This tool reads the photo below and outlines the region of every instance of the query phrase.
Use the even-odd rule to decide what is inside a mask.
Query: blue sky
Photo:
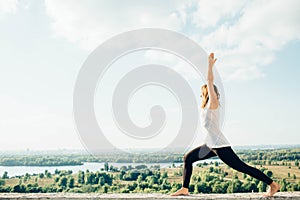
[[[223,133],[233,145],[278,144],[297,144],[300,138],[298,133],[300,126],[298,118],[299,108],[299,67],[298,55],[300,51],[300,13],[299,1],[285,1],[283,6],[281,1],[239,1],[233,0],[229,3],[224,1],[155,1],[133,1],[129,4],[119,1],[68,1],[64,0],[54,1],[28,1],[0,0],[0,66],[1,70],[0,77],[1,86],[0,99],[0,128],[2,144],[0,150],[17,149],[82,149],[83,147],[76,132],[72,114],[73,90],[77,75],[83,63],[93,49],[110,37],[124,31],[145,27],[164,28],[180,32],[198,42],[207,52],[214,51],[218,60],[216,66],[222,78],[226,96],[226,117]],[[159,59],[155,52],[144,53],[144,62],[169,63],[186,77],[195,89],[203,83],[179,61],[173,59],[166,55],[161,55]],[[134,112],[136,123],[147,124],[147,114]],[[136,100],[138,109],[144,104],[140,101]],[[115,125],[108,125],[108,130]],[[201,142],[201,138],[194,145]]]

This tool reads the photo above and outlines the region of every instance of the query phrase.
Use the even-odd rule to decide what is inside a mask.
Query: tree
[[[212,191],[210,186],[205,182],[200,182],[202,183],[197,183],[197,185],[195,185],[195,191],[197,186],[197,190],[200,194],[200,192],[203,193],[210,193]]]
[[[227,189],[227,193],[229,193],[242,192],[242,188],[241,187],[242,183],[241,181],[237,179],[233,179],[229,185]]]
[[[97,175],[99,180],[98,181],[98,185],[101,178],[101,176],[104,180],[104,183],[108,183],[106,184],[111,185],[112,183],[113,177],[111,175],[104,173],[100,173]]]
[[[109,170],[109,166],[108,162],[105,162],[104,165],[104,170],[107,171]]]
[[[105,180],[104,177],[101,176],[99,179],[99,185],[102,186],[105,184]]]
[[[146,169],[147,167],[147,165],[146,165],[142,164],[144,165],[139,165],[135,166],[135,169]]]
[[[5,180],[1,179],[0,180],[0,186],[4,186],[5,184]]]
[[[137,179],[137,182],[140,183],[142,182],[143,178],[142,174],[141,176],[140,174]]]
[[[121,170],[120,173],[120,180],[123,180],[123,177],[126,172],[124,171],[126,170]]]
[[[273,172],[271,170],[267,170],[266,173],[268,177],[272,177],[273,176]]]
[[[163,179],[161,186],[161,189],[164,190],[170,190],[171,189],[171,185],[168,183],[167,179]]]
[[[12,188],[12,192],[23,193],[27,192],[26,191],[26,186],[22,184],[23,185],[16,185]]]
[[[68,187],[70,188],[74,188],[75,179],[71,176],[70,176],[68,180]]]
[[[94,184],[95,174],[92,172],[87,172],[85,176],[86,180],[85,179],[85,184]]]
[[[60,177],[56,176],[54,179],[54,182],[57,183],[59,181]]]
[[[85,182],[85,175],[83,171],[79,171],[78,174],[78,183],[80,184],[84,184]]]
[[[241,187],[242,187],[244,191],[242,192],[257,192],[258,190],[258,189],[255,183],[251,181],[246,181],[248,182],[243,183]]]
[[[120,171],[127,171],[127,169],[128,171],[127,166],[121,166],[120,169]]]
[[[108,188],[106,185],[102,186],[103,192],[103,193],[107,193],[108,192]]]
[[[64,176],[62,177],[61,177],[58,183],[58,185],[64,188],[68,187],[67,186],[68,179]]]
[[[194,188],[194,192],[192,193],[196,194],[199,194],[200,193],[198,185],[199,184],[195,184]]]
[[[270,160],[268,160],[268,165],[272,165],[272,161]]]
[[[151,185],[157,184],[158,182],[158,180],[156,176],[152,175],[153,176],[147,176],[146,178],[147,182]]]
[[[223,189],[221,184],[219,183],[215,183],[212,188],[212,192],[215,193],[226,193],[226,190]]]
[[[109,171],[113,171],[112,172],[116,171],[116,170],[113,165],[110,165],[109,170]]]
[[[8,179],[9,178],[8,173],[9,172],[5,171],[2,176],[2,179]]]
[[[165,170],[162,174],[162,178],[167,178],[168,176],[167,170],[166,172]]]
[[[52,177],[50,172],[47,171],[47,173],[45,173],[45,175],[47,178],[51,178]]]
[[[259,181],[259,183],[257,187],[258,187],[259,192],[262,192],[266,191],[267,185],[267,184],[261,181]]]
[[[287,183],[285,178],[283,178],[280,185],[281,185],[280,191],[282,192],[287,191]]]

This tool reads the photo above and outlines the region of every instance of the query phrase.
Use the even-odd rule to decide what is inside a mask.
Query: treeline
[[[300,160],[300,149],[279,149],[273,150],[267,149],[269,150],[239,150],[238,153],[240,157],[244,160],[248,162],[257,160],[258,161],[262,160],[275,161],[293,161]]]
[[[74,159],[71,157],[51,156],[16,156],[12,157],[1,157],[0,160],[0,166],[65,166],[84,165],[81,161]]]
[[[94,156],[90,155],[76,155],[78,154],[70,155],[48,155],[44,156],[42,155],[10,156],[6,156],[0,155],[0,166],[52,166],[75,165],[81,165],[85,162],[104,162],[127,163],[174,163],[183,162],[183,153],[161,152],[163,153],[138,153],[132,154],[122,152],[124,153],[109,153],[101,155]],[[298,162],[300,159],[300,148],[294,149],[284,149],[262,150],[236,150],[236,152],[240,158],[244,161],[254,164],[265,164],[284,165],[285,162],[291,161]]]
[[[125,163],[163,163],[178,162],[182,162],[182,154],[176,153],[162,153],[158,154],[144,153],[137,153],[133,154],[127,153],[121,152],[123,153],[115,153],[99,155],[96,156],[94,155],[44,155],[46,156],[40,155],[33,155],[19,156],[21,155],[1,156],[0,154],[0,166],[52,166],[75,165],[80,165],[84,162],[97,162],[102,163],[106,162]]]
[[[100,172],[102,171],[91,172],[88,170],[73,174],[71,170],[67,171],[63,170],[56,170],[54,174],[49,173],[47,170],[43,173],[36,175],[31,175],[27,174],[22,176],[17,176],[18,183],[13,185],[8,185],[9,180],[8,176],[0,178],[0,192],[4,192],[35,193],[40,192],[44,193],[53,192],[64,192],[87,193],[95,192],[100,193],[163,193],[167,194],[175,191],[182,187],[182,183],[169,183],[169,177],[182,177],[182,167],[169,173],[161,169],[157,166],[151,168],[141,165],[134,168],[130,166],[123,166],[120,168],[113,167],[114,172]],[[207,167],[206,170],[200,171],[192,175],[189,190],[191,194],[204,193],[224,193],[247,192],[262,192],[266,191],[267,185],[264,183],[245,174],[244,173],[241,181],[235,172],[231,178],[228,177],[228,173],[219,168],[217,162],[215,165]],[[287,182],[286,179],[277,180],[281,185],[280,191],[300,191],[300,182],[296,183]],[[273,172],[265,168],[259,168],[270,177],[273,177]],[[49,185],[44,183],[49,181]]]

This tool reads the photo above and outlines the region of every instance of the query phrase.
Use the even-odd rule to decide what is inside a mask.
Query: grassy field
[[[287,166],[281,166],[283,165],[278,166],[274,165],[255,165],[249,165],[259,169],[261,166],[270,170],[273,172],[273,179],[276,180],[280,180],[284,178],[285,178],[287,182],[295,183],[296,182],[300,181],[300,169],[296,166],[294,166],[294,162],[291,162],[291,167]],[[227,166],[226,164],[222,163],[216,168],[219,168],[228,173],[228,175],[226,178],[232,179],[234,173],[236,173],[240,180],[243,180],[243,173],[237,171]],[[178,183],[182,182],[182,176],[174,176],[173,173],[180,170],[180,168],[164,168],[166,169],[162,169],[162,171],[167,171],[169,179],[168,177],[169,182],[178,182]],[[211,164],[206,166],[200,167],[194,166],[193,169],[193,174],[196,174],[197,172],[206,170],[210,167],[215,165]],[[294,173],[296,175],[296,179],[293,178]],[[288,177],[288,173],[290,173],[290,177]]]

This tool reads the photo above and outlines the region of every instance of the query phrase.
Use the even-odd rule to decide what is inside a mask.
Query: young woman
[[[239,158],[232,149],[230,144],[221,131],[219,127],[219,93],[217,87],[213,83],[213,67],[217,59],[214,58],[214,54],[212,52],[209,56],[207,84],[203,85],[201,88],[202,105],[201,114],[201,123],[206,133],[205,143],[187,153],[184,157],[183,182],[182,188],[175,192],[170,195],[172,196],[185,195],[189,195],[188,189],[193,167],[192,165],[195,161],[202,160],[216,156],[217,156],[226,164],[236,170],[242,172],[251,176],[269,185],[269,188],[267,192],[263,194],[263,197],[268,197],[272,196],[280,189],[280,185],[275,182],[270,178],[258,169],[248,165],[239,159]]]

